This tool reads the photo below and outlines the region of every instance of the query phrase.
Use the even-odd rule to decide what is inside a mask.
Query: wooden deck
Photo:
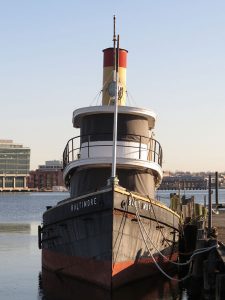
[[[213,214],[212,217],[212,226],[217,228],[218,232],[218,240],[224,243],[225,245],[225,210],[219,210],[219,214]]]

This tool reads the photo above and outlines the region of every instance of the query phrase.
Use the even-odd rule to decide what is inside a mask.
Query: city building
[[[30,165],[30,149],[26,147],[23,147],[23,145],[14,143],[13,140],[0,140],[0,191],[19,191],[28,189],[27,184],[27,177],[29,173]]]
[[[29,177],[28,180],[28,185],[30,189],[35,189],[39,191],[64,191],[66,190],[64,186],[62,171],[62,161],[53,160],[51,161],[47,161],[46,160],[45,165],[41,165],[34,171],[30,171]]]
[[[179,189],[183,190],[188,189],[186,190],[206,189],[207,187],[207,181],[203,176],[183,175],[177,175],[173,176],[164,176],[164,177],[160,186],[159,189],[164,190],[179,190]]]

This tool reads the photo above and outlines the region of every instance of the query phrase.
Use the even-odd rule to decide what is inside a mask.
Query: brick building
[[[28,182],[28,187],[31,189],[36,189],[40,191],[65,190],[64,185],[62,171],[62,163],[63,162],[54,160],[52,161],[46,161],[45,165],[40,165],[39,168],[34,171],[31,171],[29,175]]]

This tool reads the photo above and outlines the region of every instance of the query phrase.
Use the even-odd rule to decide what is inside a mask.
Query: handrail
[[[64,150],[63,155],[63,169],[72,161],[80,159],[80,154],[83,149],[87,148],[87,155],[89,159],[90,153],[91,148],[96,147],[113,147],[105,142],[112,142],[112,133],[98,133],[96,134],[89,134],[77,136],[70,139],[67,143]],[[118,144],[117,147],[137,149],[139,158],[140,160],[141,158],[142,151],[147,151],[147,160],[154,162],[162,166],[162,149],[160,144],[157,140],[144,136],[137,135],[133,134],[118,134],[118,141],[133,142],[139,143],[137,146],[131,145],[122,145]],[[97,145],[93,145],[90,143],[96,141],[100,141],[104,143],[106,144]],[[147,145],[147,148],[144,148],[143,145]]]

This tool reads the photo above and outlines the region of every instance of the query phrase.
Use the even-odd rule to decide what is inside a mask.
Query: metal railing
[[[105,147],[112,148],[112,133],[101,133],[99,134],[94,134],[77,136],[70,139],[67,143],[63,153],[63,168],[65,168],[70,162],[78,160],[82,158],[81,154],[84,149],[87,157],[85,158],[96,157],[91,155],[91,150],[94,148]],[[143,159],[143,153],[147,154],[144,159],[150,162],[154,162],[162,166],[162,149],[160,144],[157,140],[147,137],[138,135],[130,134],[118,134],[117,143],[117,148],[128,148],[134,150],[137,154],[137,159]],[[134,142],[131,144],[122,144],[119,142]],[[101,142],[101,144],[94,144],[94,142]]]

